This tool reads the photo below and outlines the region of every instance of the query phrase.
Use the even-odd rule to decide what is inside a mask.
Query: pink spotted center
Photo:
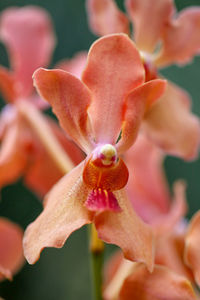
[[[93,189],[88,196],[87,200],[86,200],[85,204],[88,209],[92,211],[99,211],[101,212],[107,210],[118,212],[122,209],[120,208],[116,198],[112,192],[110,191],[105,190],[101,188],[96,188],[98,189]]]

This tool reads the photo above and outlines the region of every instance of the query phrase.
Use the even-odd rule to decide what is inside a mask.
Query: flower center
[[[101,211],[106,210],[110,210],[119,211],[120,209],[117,200],[112,192],[118,190],[122,189],[126,184],[128,180],[128,170],[125,164],[121,158],[117,158],[117,152],[114,146],[109,144],[105,144],[105,145],[97,147],[94,151],[91,156],[86,162],[83,172],[83,180],[86,185],[91,189],[91,193],[89,194],[88,198],[85,203],[88,209]]]

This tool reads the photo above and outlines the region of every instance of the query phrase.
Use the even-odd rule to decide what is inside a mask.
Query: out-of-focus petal
[[[58,118],[61,126],[73,139],[84,151],[88,152],[92,148],[91,144],[92,142],[90,137],[91,133],[89,126],[89,123],[87,109],[90,104],[91,100],[91,94],[87,88],[79,79],[72,75],[62,70],[54,70],[38,69],[34,74],[34,83],[41,97],[50,103],[52,107],[54,112]]]
[[[20,8],[15,8],[15,7],[7,9],[1,14],[0,25],[0,38],[6,46],[8,50],[14,75],[15,77],[19,96],[24,97],[30,95],[33,89],[32,78],[32,73],[39,67],[48,65],[54,47],[55,41],[54,35],[50,18],[46,11],[38,7],[32,6],[27,6]]]
[[[144,262],[147,266],[150,271],[154,270],[153,269],[154,257],[154,253],[153,249],[154,243],[153,235],[151,230],[135,213],[126,195],[124,190],[119,190],[121,191],[113,192],[122,210],[119,213],[108,211],[100,213],[96,216],[94,221],[98,232],[99,237],[106,242],[118,245],[123,251],[125,258],[135,261]]]
[[[86,5],[87,3],[87,9],[89,25],[92,31],[97,35],[101,36],[114,33],[129,33],[129,21],[127,17],[119,10],[114,0],[87,0]]]
[[[191,300],[196,298],[194,291],[191,284],[187,279],[182,276],[178,275],[169,269],[165,267],[156,265],[152,274],[148,272],[144,265],[138,264],[134,269],[133,273],[125,280],[119,295],[119,300],[128,300],[132,299],[137,300],[163,300],[161,299],[170,300]]]
[[[185,242],[185,251],[184,255],[186,263],[192,270],[194,273],[195,279],[198,285],[200,286],[200,236],[200,211],[198,211],[194,216],[191,221],[186,235]]]
[[[182,181],[176,181],[173,187],[174,195],[173,199],[172,199],[170,207],[167,213],[158,215],[157,218],[152,218],[150,223],[153,228],[155,233],[158,235],[162,235],[166,233],[167,234],[168,233],[175,228],[175,227],[186,214],[187,210],[187,203],[185,195],[185,190],[186,186],[184,182]]]
[[[20,134],[21,131],[20,124],[14,123],[6,129],[6,131],[2,139],[2,141],[0,151],[0,186],[2,186],[10,183],[18,179],[22,174],[26,166],[27,162],[27,157],[23,147],[23,134]]]
[[[170,154],[174,155],[179,156],[187,160],[195,158],[197,154],[199,146],[200,134],[200,130],[199,121],[197,117],[191,113],[189,105],[190,99],[189,95],[183,90],[179,87],[169,82],[167,88],[164,94],[158,102],[147,112],[144,124],[144,128],[148,136],[160,147],[165,151]]]
[[[157,238],[156,244],[155,263],[161,265],[165,266],[172,270],[178,274],[183,276],[187,278],[192,281],[194,281],[193,278],[191,270],[185,265],[184,258],[184,248],[185,228],[184,230],[180,229],[180,226],[185,226],[182,224],[177,224],[179,225],[175,227],[173,232],[169,232],[168,236],[167,234],[166,234]]]
[[[137,136],[138,130],[145,113],[145,111],[149,109],[153,103],[161,97],[165,90],[166,82],[163,80],[156,79],[156,80],[149,81],[133,90],[128,96],[126,102],[124,110],[125,110],[123,123],[122,130],[121,138],[118,144],[117,143],[117,148],[119,152],[123,152],[129,148],[134,142]]]
[[[33,144],[35,144],[35,149],[33,154],[33,158],[28,169],[26,170],[25,179],[26,184],[32,189],[36,191],[40,196],[44,196],[50,189],[65,173],[56,163],[52,158],[43,144],[39,142],[37,136],[33,136]],[[84,159],[84,155],[78,147],[64,135],[64,133],[58,125],[50,118],[46,118],[51,129],[56,139],[61,145],[65,151],[67,155],[74,165],[78,164]]]
[[[164,159],[164,155],[162,151],[157,147],[144,135],[140,134],[137,139],[135,143],[125,154],[125,161],[130,170],[129,175],[129,180],[127,185],[127,189],[129,197],[135,208],[137,213],[142,217],[144,221],[149,222],[159,216],[168,212],[170,204],[170,196],[167,184],[167,181],[164,174],[162,164]]]
[[[126,0],[126,7],[129,14],[133,22],[134,32],[134,39],[139,49],[148,52],[153,52],[156,46],[160,39],[167,22],[169,21],[174,11],[173,0],[153,0],[155,1],[147,0]]]
[[[178,17],[173,20],[167,25],[162,37],[162,47],[157,58],[155,62],[157,66],[162,67],[174,63],[183,64],[188,62],[192,59],[194,55],[200,53],[200,7],[192,7],[184,10],[180,13]]]
[[[87,57],[87,52],[85,51],[80,51],[82,52],[78,52],[74,57],[70,59],[66,59],[61,61],[57,64],[56,64],[55,68],[63,70],[71,73],[80,79],[83,71],[86,65]]]
[[[83,168],[83,163],[75,168],[58,182],[49,193],[46,200],[44,210],[40,216],[30,225],[28,227],[25,233],[24,240],[24,250],[25,256],[29,263],[34,263],[39,257],[41,251],[46,247],[54,247],[58,248],[62,247],[69,235],[74,231],[86,224],[91,223],[93,214],[87,210],[83,204],[86,199],[89,192],[87,188],[82,181],[82,177],[81,176]]]
[[[97,143],[115,143],[119,135],[123,118],[123,110],[126,96],[135,88],[144,82],[144,70],[139,53],[135,47],[134,43],[125,34],[115,34],[98,39],[94,44],[93,44],[89,52],[87,66],[83,73],[82,78],[84,82],[89,88],[92,94],[92,102],[89,111],[94,131],[95,137]]]
[[[13,223],[6,219],[1,217],[0,220],[0,280],[2,280],[6,278],[11,279],[13,274],[14,274],[21,268],[24,261],[22,245],[22,241],[23,233],[21,229],[18,225]]]
[[[16,93],[14,84],[15,82],[12,74],[6,69],[0,66],[0,91],[5,99],[6,100],[12,102],[14,101],[16,97]]]

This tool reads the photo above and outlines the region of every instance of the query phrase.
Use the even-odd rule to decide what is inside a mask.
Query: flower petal
[[[87,52],[85,51],[81,51],[77,53],[76,54],[73,58],[69,59],[65,59],[61,61],[57,64],[56,64],[55,68],[64,70],[65,71],[69,72],[74,75],[80,79],[83,71],[85,67],[87,59]]]
[[[192,7],[184,10],[180,13],[178,17],[173,20],[167,25],[162,37],[162,42],[163,44],[160,52],[155,62],[159,67],[164,67],[167,65],[174,63],[182,64],[187,63],[192,59],[194,55],[200,53],[200,37],[199,33],[200,29],[200,7]]]
[[[74,231],[86,224],[91,223],[93,214],[87,210],[83,204],[86,199],[89,192],[88,190],[82,181],[83,162],[62,178],[52,189],[47,196],[44,210],[40,216],[30,225],[28,227],[25,233],[24,240],[24,250],[25,256],[29,263],[34,264],[38,259],[41,251],[46,247],[52,247],[61,248],[70,234]]]
[[[44,196],[50,189],[66,172],[58,166],[58,164],[53,160],[51,156],[43,144],[39,141],[37,136],[33,135],[33,144],[35,145],[35,149],[34,154],[30,163],[29,167],[26,171],[25,177],[24,179],[27,185],[37,193],[41,196]],[[71,141],[69,141],[60,128],[52,119],[46,118],[51,129],[55,137],[57,142],[60,143],[65,153],[69,158],[71,160],[72,164],[76,165],[81,162],[84,158],[83,154],[79,148]]]
[[[13,75],[5,68],[0,66],[0,91],[7,102],[8,101],[13,102],[13,101],[16,97],[16,92],[15,88]]]
[[[1,16],[0,27],[0,39],[3,41],[7,48],[10,56],[11,64],[17,82],[18,94],[22,97],[29,96],[33,89],[32,80],[32,75],[36,68],[42,66],[46,66],[49,62],[55,42],[55,40],[50,18],[46,11],[38,7],[32,6],[27,6],[20,8],[11,8],[4,10]]]
[[[54,112],[58,118],[61,126],[86,153],[92,148],[92,143],[90,135],[91,133],[89,126],[89,123],[87,109],[90,104],[91,100],[91,95],[87,88],[79,79],[72,75],[64,71],[60,70],[48,70],[40,68],[34,72],[34,83],[36,87],[38,92],[45,100],[49,102],[52,107]]]
[[[138,0],[126,0],[126,7],[129,14],[133,22],[134,32],[134,39],[137,45],[140,50],[148,52],[152,52],[155,50],[156,46],[160,39],[163,31],[167,23],[171,16],[174,11],[173,0],[142,0],[144,1]]]
[[[159,146],[165,151],[170,154],[174,155],[179,156],[187,160],[194,159],[197,155],[199,144],[200,131],[199,122],[198,118],[190,112],[190,109],[188,103],[190,100],[189,95],[183,90],[179,87],[169,82],[166,91],[159,101],[147,112],[144,124],[144,128],[148,136]]]
[[[151,229],[136,215],[127,198],[124,190],[119,190],[121,191],[113,192],[122,210],[118,213],[114,212],[107,212],[100,213],[96,216],[94,220],[98,233],[99,237],[106,242],[118,245],[123,251],[124,255],[127,259],[135,261],[144,262],[147,266],[151,272],[153,268],[153,262],[154,258],[153,251],[153,235]]]
[[[156,265],[152,274],[148,272],[144,265],[138,264],[134,269],[133,273],[129,276],[125,280],[119,295],[119,300],[128,300],[132,299],[137,300],[159,300],[163,299],[168,300],[191,300],[196,298],[194,291],[190,282],[182,276],[176,274],[169,269],[165,267]]]
[[[127,17],[119,10],[114,0],[87,0],[86,5],[87,3],[87,9],[89,25],[91,30],[97,35],[101,36],[114,33],[129,33],[129,21]]]
[[[12,278],[12,274],[14,274],[21,268],[24,261],[22,245],[22,241],[23,233],[21,229],[18,225],[13,223],[6,219],[1,217],[0,220],[0,280],[7,278],[10,279]]]
[[[194,273],[195,279],[198,285],[200,286],[200,268],[199,270],[200,262],[200,253],[199,249],[200,241],[200,211],[198,211],[193,217],[190,223],[185,240],[185,253],[184,253],[186,264],[191,268]]]
[[[128,96],[126,101],[125,108],[124,118],[123,122],[121,138],[116,147],[119,152],[123,152],[129,148],[134,142],[137,136],[138,131],[143,117],[144,117],[145,111],[149,109],[153,103],[161,97],[164,91],[166,85],[166,81],[157,79],[155,80],[149,81],[133,90]]]
[[[88,57],[88,62],[85,71],[83,72],[82,79],[91,91],[93,96],[91,105],[89,111],[95,136],[96,143],[115,143],[120,132],[123,114],[123,108],[126,96],[135,88],[144,82],[144,70],[139,53],[130,39],[125,34],[115,34],[106,36],[96,41],[91,48]]]
[[[23,148],[23,132],[21,135],[21,131],[20,124],[15,123],[9,126],[8,126],[2,139],[2,141],[0,151],[0,186],[2,186],[11,183],[16,180],[22,175],[27,164],[27,157],[25,152]]]

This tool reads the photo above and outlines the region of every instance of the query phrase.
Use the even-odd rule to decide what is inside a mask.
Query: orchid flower
[[[11,70],[0,66],[0,90],[8,103],[3,109],[0,116],[0,138],[1,142],[0,155],[0,187],[17,180],[19,177],[24,176],[25,183],[32,189],[41,196],[45,194],[55,182],[82,160],[83,157],[79,150],[72,142],[68,141],[55,122],[51,119],[43,115],[39,110],[47,106],[45,102],[38,96],[34,93],[32,79],[32,75],[35,69],[41,66],[45,66],[49,63],[55,43],[55,39],[50,18],[44,10],[38,7],[31,6],[27,6],[22,8],[11,8],[7,9],[1,14],[0,21],[0,38],[6,47],[10,58]]]
[[[94,223],[100,239],[106,242],[115,244],[122,248],[126,257],[131,260],[143,261],[152,271],[153,263],[153,237],[150,229],[135,213],[125,193],[124,188],[128,179],[128,170],[120,155],[133,144],[136,138],[141,119],[147,107],[157,100],[164,91],[165,82],[161,80],[154,80],[144,83],[144,70],[139,54],[132,41],[123,33],[104,37],[96,41],[89,50],[87,65],[82,76],[82,81],[71,74],[62,70],[50,70],[39,68],[34,74],[34,83],[41,97],[49,102],[58,118],[61,126],[66,132],[87,154],[86,159],[58,182],[48,194],[46,198],[44,212],[27,228],[24,239],[24,245],[25,255],[29,263],[34,263],[39,257],[41,250],[45,247],[62,247],[69,235],[75,230],[88,223]]]
[[[186,63],[192,59],[194,55],[199,53],[200,47],[200,7],[194,7],[188,8],[177,14],[172,0],[125,0],[126,9],[128,13],[128,17],[119,10],[114,0],[87,0],[87,8],[90,27],[94,33],[101,36],[112,33],[122,32],[130,34],[129,25],[129,18],[133,25],[134,33],[133,38],[141,54],[146,72],[146,81],[160,77],[158,69],[168,66],[174,63],[181,64]],[[187,159],[194,159],[198,154],[200,132],[199,129],[199,120],[190,111],[190,97],[187,92],[169,81],[166,91],[159,101],[144,115],[144,128],[148,137],[169,154],[175,155]]]
[[[126,163],[133,172],[130,172],[129,180],[127,184],[127,191],[134,208],[139,216],[147,223],[151,225],[158,234],[162,234],[171,230],[180,219],[182,217],[186,214],[187,206],[185,196],[185,183],[182,181],[178,181],[174,183],[174,194],[173,199],[170,194],[163,168],[164,153],[143,134],[140,134],[137,139],[134,145],[125,153],[124,158]]]
[[[12,279],[12,275],[16,273],[22,266],[24,262],[23,250],[22,245],[22,241],[23,233],[21,228],[17,225],[2,217],[0,219],[0,281],[4,280],[5,279]]]

